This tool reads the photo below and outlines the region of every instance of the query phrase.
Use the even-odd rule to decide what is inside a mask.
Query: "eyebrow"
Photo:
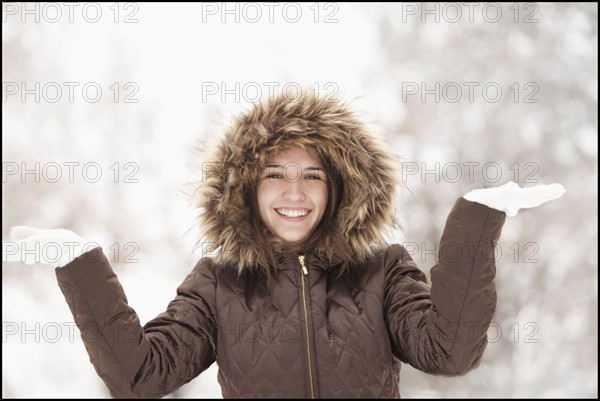
[[[268,163],[265,165],[265,169],[268,168],[278,167],[283,168],[284,166],[278,163]],[[319,167],[308,167],[303,170],[310,170],[315,171],[319,170],[321,171],[325,171],[323,168]]]

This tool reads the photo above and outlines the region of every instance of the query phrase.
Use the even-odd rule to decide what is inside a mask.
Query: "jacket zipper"
[[[302,298],[304,309],[305,322],[306,338],[306,342],[308,361],[309,377],[311,394],[311,398],[315,398],[314,395],[314,390],[311,359],[310,350],[309,330],[308,315],[306,299],[305,290],[305,280],[304,276],[308,275],[308,272],[304,262],[304,255],[298,255],[301,267],[301,272]]]

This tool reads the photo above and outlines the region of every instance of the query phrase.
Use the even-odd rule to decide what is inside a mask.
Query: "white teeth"
[[[281,215],[284,215],[288,217],[302,217],[308,214],[308,210],[294,210],[280,209],[276,209],[277,213]]]

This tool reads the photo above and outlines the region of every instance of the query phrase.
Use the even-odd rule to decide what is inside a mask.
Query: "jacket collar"
[[[318,254],[313,251],[304,253],[295,251],[290,252],[277,252],[273,254],[278,265],[277,268],[281,270],[301,269],[299,256],[304,254],[304,260],[306,268],[315,268],[323,270],[328,270],[342,263],[343,259],[335,252],[330,259],[325,255]]]

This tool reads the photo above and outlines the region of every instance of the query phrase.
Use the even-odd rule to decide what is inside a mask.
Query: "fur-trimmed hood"
[[[242,270],[249,267],[261,267],[258,248],[266,245],[258,243],[252,231],[250,197],[255,195],[251,189],[263,170],[268,157],[292,143],[312,147],[322,154],[327,156],[343,181],[343,192],[337,213],[338,229],[352,250],[354,262],[359,263],[372,256],[372,244],[387,245],[384,238],[386,229],[398,226],[394,213],[394,195],[399,184],[400,166],[396,159],[365,126],[347,104],[337,99],[317,97],[309,93],[293,98],[283,95],[255,104],[252,109],[237,116],[225,131],[225,135],[204,160],[202,168],[202,178],[194,192],[193,205],[199,211],[198,220],[202,236],[199,242],[211,250],[216,250],[215,260],[219,263],[234,263]],[[330,241],[324,241],[314,250],[317,255],[336,255]],[[274,238],[263,225],[262,229],[267,238]]]

